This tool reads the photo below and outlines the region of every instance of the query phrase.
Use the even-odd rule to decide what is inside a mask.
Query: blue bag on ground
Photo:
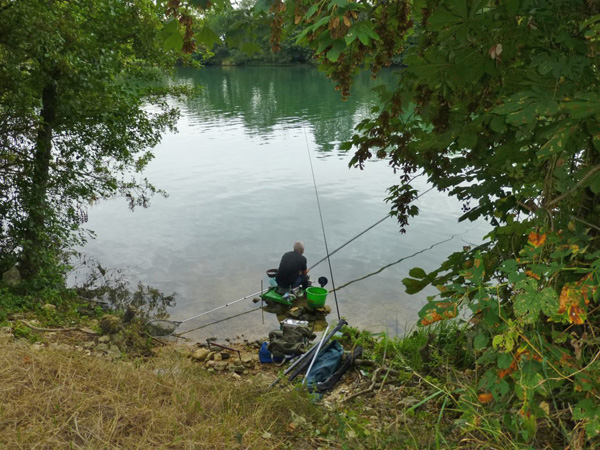
[[[259,351],[259,359],[261,363],[280,363],[285,359],[282,357],[275,356],[269,351],[268,347],[268,343],[267,342],[263,342]]]
[[[268,343],[267,342],[263,342],[261,347],[259,351],[259,359],[261,363],[271,363],[273,362],[271,353],[267,348]]]
[[[320,352],[307,377],[306,383],[311,391],[317,384],[326,380],[335,372],[339,365],[344,354],[344,350],[338,341],[334,340],[329,344]]]

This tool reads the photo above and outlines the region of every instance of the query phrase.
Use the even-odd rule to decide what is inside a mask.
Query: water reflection
[[[351,97],[345,101],[341,101],[339,92],[335,91],[333,83],[322,73],[313,68],[300,66],[271,68],[257,67],[234,68],[230,67],[210,67],[200,70],[181,68],[177,75],[178,81],[204,87],[199,94],[182,105],[184,112],[197,121],[196,126],[206,128],[235,119],[240,121],[247,133],[268,139],[280,126],[294,128],[302,121],[309,124],[319,151],[330,152],[336,148],[336,143],[350,138],[358,118],[364,117],[378,98],[372,90],[374,83],[367,71],[357,76]],[[395,77],[392,70],[382,72],[377,80],[382,83],[392,83]]]

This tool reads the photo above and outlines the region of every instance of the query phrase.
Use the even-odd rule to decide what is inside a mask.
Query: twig
[[[584,184],[584,182],[594,174],[600,170],[600,164],[591,168],[573,187],[566,192],[560,195],[547,203],[544,207],[548,209],[555,205],[565,198],[570,195],[580,187]]]
[[[345,399],[344,398],[342,402],[346,402],[354,398],[372,391],[374,390],[377,384],[377,376],[382,369],[381,367],[376,369],[373,373],[371,380],[371,385],[366,389],[353,394]]]
[[[165,346],[168,345],[164,342],[156,338],[146,331],[145,334],[149,337],[154,341],[162,346]]]
[[[29,328],[35,331],[44,332],[59,332],[80,331],[89,334],[95,335],[99,334],[94,331],[86,330],[82,328],[77,327],[69,328],[42,328],[34,326],[23,320],[19,321]]]

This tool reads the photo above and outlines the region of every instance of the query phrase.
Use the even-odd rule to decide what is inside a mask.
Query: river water
[[[313,167],[329,251],[333,251],[385,216],[390,208],[384,201],[387,187],[399,181],[385,161],[371,161],[364,170],[347,168],[351,154],[339,151],[338,144],[351,136],[355,123],[367,116],[376,99],[368,73],[359,77],[348,101],[341,101],[331,82],[313,68],[296,67],[228,68],[180,69],[177,81],[204,87],[196,97],[177,103],[182,112],[177,133],[165,136],[145,174],[154,185],[169,192],[168,198],[154,197],[149,208],[129,211],[124,201],[118,199],[102,202],[90,208],[88,227],[98,235],[82,251],[100,261],[104,267],[118,267],[143,282],[168,293],[176,292],[176,305],[169,310],[172,320],[183,320],[259,291],[267,269],[276,268],[283,253],[291,249],[294,240],[304,240],[309,267],[326,255],[325,245],[311,168]],[[338,287],[456,235],[450,240],[340,290],[337,294],[340,313],[352,326],[401,334],[414,327],[418,311],[432,290],[413,296],[406,295],[401,281],[413,266],[433,270],[452,252],[479,242],[488,230],[484,223],[458,223],[460,203],[432,190],[417,201],[422,214],[413,220],[404,235],[393,218],[385,220],[331,257],[332,274],[326,261],[311,270],[312,280],[324,275]],[[186,336],[199,341],[209,336],[259,338],[279,325],[273,314],[262,314],[250,300],[246,300],[182,324],[178,332],[197,329]],[[333,310],[330,321],[338,319],[333,294],[326,300]],[[381,78],[390,84],[395,78],[391,71]],[[416,184],[424,191],[428,188],[423,179]],[[236,318],[209,325],[238,313]]]

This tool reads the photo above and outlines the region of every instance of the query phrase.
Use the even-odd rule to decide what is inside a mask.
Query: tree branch
[[[584,182],[588,180],[591,176],[600,170],[600,164],[591,168],[571,189],[552,200],[548,202],[545,206],[546,209],[549,209],[557,204],[565,198],[570,195],[575,191],[582,186]]]

